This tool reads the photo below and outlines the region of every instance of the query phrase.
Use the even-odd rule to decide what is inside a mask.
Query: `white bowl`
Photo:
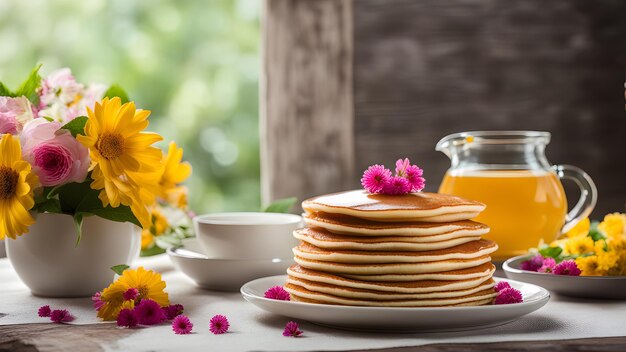
[[[204,250],[204,254],[211,258],[234,259],[258,259],[289,258],[293,256],[292,249],[299,243],[292,235],[294,230],[302,226],[302,219],[299,215],[275,213],[233,212],[235,213],[217,213],[201,215],[194,217],[193,222],[197,238]]]
[[[521,263],[525,260],[529,259],[530,255],[524,255],[511,258],[503,263],[503,269],[507,277],[516,280],[532,283],[544,287],[552,292],[565,296],[600,299],[626,299],[626,276],[576,276],[558,275],[528,271],[520,269]]]
[[[249,281],[262,277],[281,274],[285,274],[287,268],[294,264],[293,258],[274,258],[258,260],[224,259],[214,258],[210,258],[205,255],[198,241],[194,238],[183,240],[183,247],[167,249],[167,253],[176,268],[193,280],[200,287],[213,290],[226,291],[238,291],[243,284]]]

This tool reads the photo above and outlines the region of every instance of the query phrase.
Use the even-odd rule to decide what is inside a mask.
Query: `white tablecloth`
[[[581,300],[555,296],[543,308],[512,323],[494,328],[453,333],[403,334],[379,334],[344,331],[327,328],[302,321],[298,322],[305,334],[300,338],[287,338],[282,336],[283,327],[290,319],[264,312],[243,300],[239,293],[222,293],[203,290],[195,287],[192,281],[174,269],[166,256],[142,259],[137,264],[162,272],[172,302],[184,304],[188,315],[194,324],[194,334],[181,336],[173,334],[169,325],[139,329],[128,337],[106,347],[110,350],[129,351],[160,351],[165,350],[188,351],[293,351],[369,349],[420,345],[438,343],[455,343],[569,339],[595,337],[626,336],[626,301]],[[0,325],[46,322],[37,316],[37,308],[45,304],[69,309],[77,318],[73,324],[88,324],[98,322],[89,299],[46,299],[32,296],[13,271],[8,259],[0,259],[0,313],[7,314],[0,318]],[[208,329],[209,319],[216,314],[225,314],[231,323],[230,333],[223,335],[212,335]]]

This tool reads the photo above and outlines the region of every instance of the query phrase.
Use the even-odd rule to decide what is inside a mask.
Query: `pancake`
[[[457,280],[426,280],[407,282],[373,282],[351,279],[331,274],[307,269],[297,265],[292,265],[287,271],[290,278],[304,280],[322,284],[326,284],[348,288],[368,290],[373,290],[377,292],[386,292],[406,294],[427,293],[431,292],[452,291],[465,290],[475,288],[487,281],[489,281],[495,268],[491,271],[483,272],[484,276]]]
[[[497,293],[491,288],[460,297],[422,299],[400,300],[377,300],[355,299],[341,297],[309,290],[301,286],[287,283],[284,289],[290,293],[292,300],[297,301],[308,301],[312,303],[319,303],[340,305],[359,306],[396,307],[432,307],[443,306],[466,305],[480,305],[490,303]]]
[[[338,263],[307,259],[297,256],[293,257],[295,262],[305,268],[326,272],[333,273],[355,275],[393,275],[416,274],[432,274],[476,267],[491,261],[491,257],[486,255],[480,257],[469,259],[456,259],[417,263],[396,263],[364,264]]]
[[[422,192],[399,195],[371,194],[363,190],[355,190],[316,197],[305,200],[302,204],[303,209],[309,212],[319,211],[329,213],[346,215],[366,219],[386,222],[409,221],[420,221],[435,222],[465,220],[476,217],[486,206],[479,202],[467,200],[456,196],[434,193]]]
[[[443,249],[429,250],[419,252],[411,251],[364,251],[342,250],[330,250],[317,247],[307,242],[301,242],[299,246],[293,248],[294,256],[305,259],[338,263],[365,263],[369,264],[380,263],[419,263],[461,259],[462,260],[471,259],[486,256],[496,251],[498,247],[493,241],[482,239]]]
[[[327,249],[348,250],[373,251],[424,251],[448,248],[474,241],[479,240],[481,236],[467,237],[456,237],[446,240],[430,242],[421,242],[421,237],[409,237],[405,236],[397,237],[376,237],[350,236],[334,234],[326,230],[319,228],[302,228],[292,232],[295,238],[313,245],[319,248]],[[432,236],[422,236],[425,237],[434,237]]]
[[[323,293],[339,297],[343,297],[351,299],[358,299],[382,301],[401,300],[417,300],[446,298],[461,297],[466,296],[495,287],[495,282],[491,279],[478,284],[478,285],[467,289],[453,290],[445,290],[416,293],[403,293],[356,288],[317,282],[306,280],[291,276],[289,276],[286,283],[302,287],[313,292]]]
[[[319,212],[307,213],[303,216],[305,223],[309,226],[323,228],[331,232],[338,234],[366,236],[417,236],[422,237],[441,236],[441,238],[432,241],[437,241],[466,236],[480,236],[489,232],[488,226],[477,222],[466,220],[446,223],[418,222],[387,223],[357,218],[339,214],[334,214]]]

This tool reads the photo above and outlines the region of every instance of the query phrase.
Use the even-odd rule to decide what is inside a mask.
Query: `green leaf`
[[[40,64],[33,69],[28,77],[20,86],[15,93],[16,96],[26,96],[30,100],[33,105],[38,106],[39,104],[39,95],[37,94],[37,90],[40,86],[42,78],[39,74],[39,71],[42,65]]]
[[[547,246],[540,249],[539,248],[539,253],[544,257],[549,257],[551,258],[558,259],[561,254],[563,250],[561,247],[549,247]]]
[[[122,205],[115,208],[111,207],[112,206],[102,207],[101,202],[100,205],[92,208],[88,208],[88,204],[82,205],[78,208],[81,211],[87,212],[100,217],[106,219],[118,222],[129,222],[141,227],[141,224],[128,206]]]
[[[78,213],[73,216],[75,226],[77,233],[77,240],[75,246],[77,247],[79,244],[82,238],[82,231],[83,215],[82,213]]]
[[[112,98],[114,97],[118,97],[121,99],[121,103],[123,104],[129,101],[129,98],[127,94],[119,85],[115,84],[109,87],[109,88],[105,93],[104,97]]]
[[[39,203],[37,203],[33,209],[39,213],[63,213],[61,209],[60,203],[58,199],[45,199],[45,200]]]
[[[0,96],[2,96],[15,97],[15,93],[14,93],[9,89],[1,82],[0,83]]]
[[[119,264],[121,265],[116,265],[111,267],[110,269],[116,273],[116,274],[121,276],[125,270],[129,269],[131,267],[125,264]]]
[[[60,128],[64,129],[69,130],[73,137],[75,137],[79,134],[83,134],[84,136],[84,129],[86,124],[88,120],[88,117],[84,116],[79,116],[67,123]]]
[[[94,215],[98,216],[102,218],[118,222],[130,222],[138,226],[141,226],[139,221],[134,215],[129,207],[124,205],[114,208],[110,206],[104,207],[98,196],[100,191],[92,189],[90,185],[92,180],[89,176],[86,181],[82,183],[69,183],[49,190],[47,196],[50,197],[58,196],[62,212],[76,215],[81,214],[85,216]]]
[[[295,197],[289,197],[291,198],[286,198],[275,201],[270,204],[262,210],[263,212],[282,213],[288,213],[295,204],[297,202],[297,198]]]
[[[591,224],[588,236],[592,238],[594,242],[601,240],[605,240],[607,238],[606,237],[603,233],[598,227],[599,223],[598,221],[595,221],[591,223]]]
[[[145,249],[140,252],[140,256],[143,257],[144,257],[152,256],[160,254],[165,253],[165,249],[158,247],[160,246],[155,245],[147,249]]]

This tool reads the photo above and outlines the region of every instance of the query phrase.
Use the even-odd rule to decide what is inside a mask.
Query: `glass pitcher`
[[[541,239],[549,243],[562,233],[566,232],[591,213],[595,205],[597,197],[597,190],[591,178],[579,168],[567,165],[551,165],[546,158],[544,151],[550,140],[550,133],[534,131],[477,131],[457,133],[445,137],[437,143],[436,150],[445,153],[451,160],[451,166],[445,175],[439,189],[440,193],[452,194],[483,202],[488,207],[474,220],[489,225],[490,231],[485,237],[496,242],[500,248],[492,256],[494,260],[501,261],[513,256],[525,254],[529,248],[536,247]],[[580,188],[581,194],[576,205],[568,213],[566,196],[561,183],[563,179],[573,180]]]

